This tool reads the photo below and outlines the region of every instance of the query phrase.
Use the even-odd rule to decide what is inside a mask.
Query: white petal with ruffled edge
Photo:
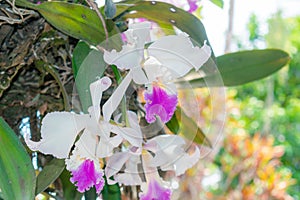
[[[112,50],[111,52],[105,51],[103,57],[105,62],[111,65],[113,64],[117,66],[120,70],[125,70],[140,66],[141,61],[143,60],[144,48],[137,49],[134,45],[123,45],[122,48],[123,49],[119,52],[115,51],[117,50]]]
[[[187,34],[183,33],[177,35],[172,35],[163,37],[151,44],[148,49],[148,54],[156,58],[161,64],[177,74],[175,78],[184,76],[186,74],[193,68],[197,70],[210,58],[211,54],[211,49],[206,43],[200,48],[193,45],[190,39]]]
[[[144,46],[146,42],[150,41],[150,32],[149,32],[151,24],[148,22],[143,22],[145,23],[141,23],[133,24],[129,25],[129,29],[123,33],[126,35],[127,40],[127,44],[122,46],[122,50],[119,52],[115,51],[117,50],[112,50],[111,52],[105,51],[103,57],[105,62],[109,64],[115,64],[119,69],[124,70],[131,69],[136,67],[140,67],[140,63],[144,58]]]
[[[29,135],[25,136],[25,141],[27,145],[31,150],[35,151],[39,151],[45,154],[50,154],[58,158],[67,158],[69,154],[78,133],[86,127],[88,121],[89,115],[80,115],[68,112],[53,112],[48,114],[42,119],[41,134],[41,139],[39,142],[35,142],[29,139]]]
[[[66,168],[70,171],[72,176],[70,180],[77,188],[78,192],[83,192],[90,189],[94,185],[98,194],[99,194],[103,188],[105,182],[103,176],[104,174],[102,168],[101,168],[99,163],[96,159],[88,157],[81,157],[81,151],[80,146],[77,146],[73,151],[71,157],[65,160],[66,164]]]
[[[124,32],[126,36],[128,44],[134,44],[137,49],[144,48],[145,43],[150,42],[150,33],[151,23],[149,22],[142,22],[140,23],[130,24],[128,30]]]

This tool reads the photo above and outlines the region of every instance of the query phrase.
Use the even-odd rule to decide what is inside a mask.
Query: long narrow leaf
[[[35,179],[35,175],[31,160],[26,151],[24,147],[21,143],[19,139],[14,132],[4,120],[1,116],[0,119],[0,187],[3,199],[15,199],[30,200],[34,199]]]
[[[221,56],[217,57],[217,63],[220,74],[209,74],[202,78],[189,79],[192,86],[196,88],[199,87],[206,87],[206,81],[215,77],[221,75],[224,85],[219,82],[214,82],[210,81],[210,87],[217,86],[236,86],[244,84],[267,77],[280,69],[286,65],[287,65],[290,59],[289,54],[281,50],[275,49],[266,49],[264,50],[258,50],[244,51],[226,54]],[[197,72],[192,72],[189,76],[193,77],[197,77]],[[184,85],[182,84],[178,84],[179,87]]]
[[[92,44],[96,45],[104,41],[105,41],[105,35],[102,23],[101,22],[96,13],[89,8],[78,4],[73,4],[65,2],[45,2],[37,7],[38,10],[48,22],[63,32],[76,38],[84,40]],[[107,26],[109,29],[108,31],[110,32],[114,26],[112,21],[107,21]]]
[[[39,193],[44,191],[47,187],[57,179],[62,172],[65,167],[65,163],[64,160],[60,159],[53,158],[43,169],[39,174],[37,177],[37,183],[36,190],[36,194],[40,194]]]
[[[73,54],[73,61],[72,66],[74,74],[76,85],[83,111],[86,112],[89,106],[92,104],[90,95],[89,86],[91,83],[95,81],[102,76],[106,68],[106,64],[103,59],[103,54],[100,52],[94,49],[87,48],[87,44],[84,44],[80,42],[77,45]]]
[[[36,10],[52,25],[59,30],[75,38],[83,40],[93,45],[97,45],[103,42],[106,38],[104,29],[100,19],[97,15],[95,11],[87,7],[82,5],[59,1],[52,1],[44,2],[39,5],[32,4],[24,0],[16,0],[16,4],[20,6],[24,6]],[[113,20],[106,20],[106,27],[109,34],[112,35],[117,34]]]

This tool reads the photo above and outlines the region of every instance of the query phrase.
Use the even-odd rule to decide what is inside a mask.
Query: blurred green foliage
[[[268,47],[274,47],[283,49],[290,53],[291,57],[290,64],[277,73],[266,79],[251,83],[238,87],[229,89],[232,92],[237,92],[235,99],[240,105],[240,117],[238,119],[245,129],[252,135],[258,132],[266,135],[270,134],[274,136],[275,140],[274,145],[284,145],[285,153],[281,158],[282,168],[291,172],[293,178],[297,180],[297,183],[289,187],[288,192],[294,199],[300,199],[300,135],[300,125],[299,121],[300,117],[300,44],[299,36],[300,28],[300,17],[285,19],[281,18],[281,12],[278,12],[270,18],[268,22],[269,26],[269,32],[264,38]],[[248,25],[249,31],[249,39],[255,49],[257,40],[261,40],[256,22],[256,18],[253,14]]]

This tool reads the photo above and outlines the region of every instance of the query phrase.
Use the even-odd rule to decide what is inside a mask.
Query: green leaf
[[[80,67],[85,59],[92,50],[89,45],[85,42],[83,41],[79,41],[73,51],[72,62],[72,66],[74,77],[76,78],[78,72],[80,68]]]
[[[65,169],[64,169],[60,176],[60,181],[61,179],[63,189],[63,193],[64,199],[67,199],[78,200],[82,199],[83,194],[77,191],[76,186],[74,186],[74,184],[70,182],[70,178],[71,178],[70,172]]]
[[[91,44],[96,45],[100,44],[101,42],[105,41],[105,34],[103,26],[96,12],[85,6],[78,4],[69,3],[65,2],[53,1],[44,2],[39,5],[33,5],[23,0],[17,0],[16,2],[18,6],[23,6],[24,2],[26,2],[25,5],[26,6],[36,10],[52,25],[59,30],[75,38],[84,40]],[[106,20],[106,27],[108,32],[112,35],[117,33],[113,20]]]
[[[24,147],[21,143],[19,139],[14,132],[4,120],[1,116],[0,118],[0,180],[1,196],[5,199],[14,199],[31,200],[35,197],[34,193],[35,185],[35,174],[30,157],[28,155]]]
[[[187,139],[192,141],[198,144],[201,144],[210,147],[212,147],[211,143],[205,135],[201,128],[196,124],[194,120],[187,116],[183,110],[179,107],[178,106],[175,112],[175,113],[170,121],[166,124],[169,129],[175,134],[181,135]]]
[[[222,0],[210,0],[211,2],[221,8],[225,7],[224,6],[224,1]]]
[[[38,5],[38,4],[31,3],[30,1],[24,0],[15,0],[15,4],[18,6],[24,7],[28,8],[33,9],[35,10]]]
[[[219,71],[224,83],[224,86],[236,86],[244,84],[260,79],[264,78],[272,74],[283,67],[289,63],[290,59],[289,54],[281,50],[275,49],[266,49],[264,50],[259,50],[243,51],[232,53],[227,54],[217,57],[217,63]],[[199,78],[191,80],[190,83],[193,87],[206,87],[205,80],[213,79],[220,74],[211,74],[203,78]],[[220,82],[216,82],[210,81],[209,87],[218,86],[223,86]],[[193,72],[189,75],[193,76],[197,76],[197,72]]]
[[[84,195],[85,199],[94,200],[96,200],[98,195],[97,195],[95,187],[92,187],[92,188],[84,193]]]
[[[141,1],[143,2],[138,2],[133,6],[128,8],[126,13],[124,13],[124,17],[129,18],[146,18],[150,20],[154,21],[160,24],[164,24],[173,25],[190,35],[191,38],[195,40],[198,44],[203,45],[205,40],[209,44],[205,29],[202,23],[198,18],[191,14],[185,11],[170,4],[161,2],[151,1]]]
[[[84,40],[92,44],[97,45],[105,40],[105,33],[101,22],[96,13],[89,8],[78,4],[74,4],[63,2],[44,2],[37,7],[38,10],[49,23],[54,26],[61,31],[73,37]],[[107,21],[107,28],[111,28],[108,32],[112,31],[113,23],[112,21]]]
[[[73,61],[75,60],[76,61],[72,63],[73,71],[74,69],[74,74],[76,85],[83,111],[86,112],[88,108],[88,107],[92,105],[91,99],[91,95],[89,89],[89,85],[93,82],[102,77],[106,67],[106,64],[103,59],[103,54],[95,49],[89,49],[88,51],[86,47],[82,48],[79,47],[85,46],[85,45],[79,42],[78,45],[79,45],[78,49],[76,45],[76,47],[73,56]],[[86,55],[85,57],[81,55]]]
[[[52,183],[57,179],[62,172],[65,167],[65,163],[63,159],[61,159],[53,158],[43,169],[38,175],[37,177],[37,181],[36,192],[35,190],[36,195],[42,192]]]
[[[118,184],[110,185],[106,184],[108,183],[106,182],[104,187],[102,191],[102,196],[103,200],[121,200],[121,195],[120,188]],[[106,178],[105,179],[106,181]]]
[[[178,120],[177,119],[176,115],[174,114],[171,119],[171,120],[166,123],[166,125],[170,131],[176,134],[177,134],[180,128],[180,125]]]

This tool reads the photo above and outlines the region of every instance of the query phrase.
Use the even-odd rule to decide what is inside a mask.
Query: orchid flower
[[[144,200],[159,199],[170,199],[171,194],[171,190],[167,188],[167,184],[159,175],[157,169],[159,168],[163,171],[171,171],[175,172],[176,176],[182,175],[185,171],[197,163],[200,157],[200,152],[198,147],[194,146],[194,152],[190,154],[184,150],[185,142],[181,137],[174,135],[160,135],[162,136],[157,136],[145,143],[142,148],[132,147],[125,152],[120,152],[113,155],[109,158],[105,170],[106,177],[109,184],[112,184],[116,182],[126,185],[141,185],[143,193],[140,194],[140,198]],[[139,166],[143,166],[143,170],[139,171]],[[142,179],[143,173],[146,178]]]
[[[148,89],[145,93],[145,97],[146,103],[145,107],[146,113],[146,119],[148,123],[153,123],[156,115],[165,123],[169,121],[174,113],[178,101],[176,87],[173,81],[186,75],[192,69],[198,70],[211,56],[211,49],[206,43],[200,48],[193,45],[189,37],[185,32],[178,35],[171,35],[162,37],[145,48],[145,44],[150,42],[150,22],[144,22],[130,25],[128,30],[124,32],[127,38],[127,44],[123,45],[122,50],[118,53],[115,49],[110,52],[106,51],[104,53],[104,59],[106,63],[115,65],[121,70],[129,70],[127,76],[137,84],[147,85]],[[119,95],[123,96],[126,90],[121,90]],[[127,88],[121,84],[128,84],[122,82],[119,87]]]
[[[34,151],[39,151],[45,154],[50,154],[58,158],[65,159],[67,169],[71,172],[72,176],[71,180],[78,187],[78,191],[83,192],[93,186],[95,186],[98,193],[101,191],[104,183],[103,176],[103,171],[101,167],[100,159],[112,155],[114,148],[118,146],[125,138],[131,145],[140,147],[142,143],[142,137],[137,128],[123,127],[118,126],[117,123],[111,123],[110,119],[113,112],[112,105],[118,105],[123,97],[111,95],[113,99],[109,100],[105,103],[105,110],[102,118],[101,114],[100,103],[102,97],[102,93],[110,87],[112,81],[107,77],[103,77],[90,85],[90,89],[92,100],[92,105],[88,110],[89,114],[78,114],[71,112],[56,112],[48,113],[43,119],[41,129],[41,140],[37,142],[30,140],[27,134],[25,140],[28,147]],[[75,142],[75,147],[70,156],[69,155],[75,141],[80,135],[80,138]],[[115,136],[111,137],[111,133],[115,133]]]
[[[199,160],[200,156],[200,152],[197,146],[193,146],[193,152],[187,151],[185,149],[187,145],[184,139],[179,136],[173,135],[159,135],[145,142],[142,147],[131,146],[125,151],[116,153],[108,158],[107,164],[105,170],[108,184],[113,184],[117,182],[126,185],[141,185],[143,193],[140,194],[140,198],[144,200],[159,199],[170,199],[171,194],[171,190],[166,187],[166,184],[159,175],[157,169],[159,168],[164,171],[173,171],[177,177],[182,174]],[[137,123],[137,117],[135,113],[131,113],[131,123]],[[142,178],[144,173],[145,178]],[[140,132],[140,129],[136,130]]]

